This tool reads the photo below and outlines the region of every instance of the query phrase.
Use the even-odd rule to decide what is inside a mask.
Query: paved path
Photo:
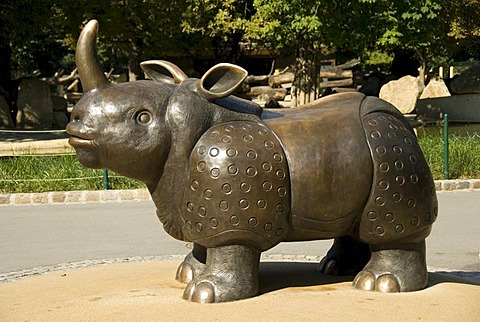
[[[0,156],[13,156],[31,154],[50,154],[73,153],[73,148],[68,143],[68,136],[64,130],[48,130],[44,131],[26,130],[10,130],[0,129]]]
[[[185,255],[190,251],[189,244],[175,240],[166,234],[155,215],[155,208],[150,200],[140,202],[119,202],[72,204],[55,204],[20,206],[0,206],[0,274],[28,269],[65,263],[109,259],[121,260],[138,256],[146,258],[173,255]],[[480,273],[480,191],[458,191],[454,192],[439,192],[439,216],[427,241],[427,260],[429,267],[439,270],[450,270]],[[280,256],[294,255],[298,258],[305,255],[311,259],[326,253],[332,241],[314,241],[298,243],[284,243],[266,252],[270,256]]]
[[[478,321],[480,314],[479,302],[480,298],[480,213],[480,192],[438,192],[440,204],[439,217],[427,242],[427,255],[430,268],[428,287],[422,291],[399,294],[384,294],[377,292],[362,292],[351,288],[351,277],[335,277],[315,273],[316,263],[303,263],[267,261],[260,264],[260,295],[250,299],[218,305],[200,305],[181,300],[184,286],[172,279],[181,259],[113,265],[93,265],[110,258],[117,258],[121,263],[124,259],[167,258],[171,255],[185,254],[189,251],[188,244],[176,241],[166,235],[156,218],[151,201],[74,204],[53,204],[22,206],[0,206],[0,321],[66,321],[81,321],[87,319],[96,321],[141,320],[196,321],[296,321],[384,321],[388,320],[405,321],[421,320],[434,321]],[[269,251],[270,256],[316,259],[328,249],[331,241],[316,241],[303,243],[284,243]],[[17,280],[11,283],[1,283],[2,276],[13,279],[29,273],[14,274],[2,273],[23,270],[33,272],[32,267],[53,266],[55,273]],[[85,269],[68,269],[80,266],[93,266]],[[66,265],[55,265],[66,262],[78,262]],[[455,271],[447,273],[441,270]]]

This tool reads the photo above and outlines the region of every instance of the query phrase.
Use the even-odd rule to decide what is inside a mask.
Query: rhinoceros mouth
[[[69,139],[69,143],[72,147],[76,148],[79,147],[94,147],[98,146],[96,142],[92,139],[80,138],[82,137],[75,136],[71,136]]]

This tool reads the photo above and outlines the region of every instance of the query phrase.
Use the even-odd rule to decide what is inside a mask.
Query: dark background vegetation
[[[269,72],[273,62],[288,61],[293,62],[319,56],[336,59],[339,64],[358,57],[362,63],[357,67],[364,73],[379,71],[399,74],[435,71],[437,66],[447,66],[455,62],[480,61],[480,0],[429,0],[419,1],[355,0],[351,1],[337,0],[185,0],[105,0],[101,1],[83,0],[1,0],[0,5],[0,86],[17,83],[10,81],[33,75],[50,78],[57,72],[68,74],[75,68],[74,53],[77,38],[83,26],[91,19],[98,19],[100,26],[98,49],[102,65],[107,72],[113,69],[115,74],[125,74],[129,80],[143,78],[139,62],[150,59],[162,59],[171,61],[179,66],[190,76],[199,76],[218,61],[236,63],[248,69],[251,74],[265,74]],[[73,156],[48,158],[24,157],[2,159],[1,177],[10,179],[3,180],[0,192],[18,192],[60,190],[78,189],[81,181],[87,189],[101,189],[101,172],[82,168]],[[451,176],[455,178],[468,178],[480,176],[477,158],[479,152],[478,136],[452,142]],[[443,144],[440,135],[421,136],[420,142],[436,180],[443,177]],[[112,188],[135,188],[143,185],[124,178],[113,178]],[[79,181],[68,178],[86,178]]]
[[[220,60],[245,65],[253,73],[260,73],[270,65],[253,61],[250,54],[259,48],[268,49],[269,58],[294,57],[301,48],[332,56],[341,62],[353,58],[362,58],[362,68],[371,70],[384,69],[390,65],[395,53],[407,51],[412,54],[424,71],[439,64],[472,59],[480,60],[480,0],[436,0],[414,1],[358,0],[316,0],[226,0],[222,1],[204,0],[109,0],[102,1],[80,0],[69,1],[47,0],[3,0],[0,4],[0,82],[30,75],[37,71],[44,77],[49,77],[62,68],[69,73],[74,67],[73,54],[76,40],[83,25],[90,19],[97,19],[100,24],[99,48],[105,70],[115,69],[115,73],[126,73],[133,79],[142,77],[138,63],[148,59],[166,59],[175,62],[193,77]]]

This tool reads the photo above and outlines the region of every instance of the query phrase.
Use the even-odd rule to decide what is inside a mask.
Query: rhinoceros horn
[[[90,20],[84,27],[78,39],[76,51],[76,63],[84,91],[88,91],[107,86],[109,83],[101,67],[97,56],[96,45],[96,41],[98,30],[98,21],[94,20]]]

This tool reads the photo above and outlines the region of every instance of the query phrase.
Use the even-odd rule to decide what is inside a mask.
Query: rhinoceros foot
[[[317,268],[318,271],[324,274],[333,275],[355,275],[363,269],[370,259],[370,250],[368,245],[357,240],[349,236],[343,236],[334,240],[334,243],[324,258],[320,262]]]
[[[194,274],[192,281],[187,286],[183,295],[184,299],[194,302],[205,303],[224,302],[237,300],[251,297],[256,295],[259,291],[258,280],[258,270],[260,253],[245,246],[233,245],[207,249],[207,259],[204,270],[198,274]]]
[[[397,246],[391,249],[373,249],[371,259],[362,271],[357,274],[353,282],[353,286],[358,289],[372,291],[377,291],[386,293],[416,291],[426,287],[428,279],[425,258],[425,244],[423,240],[422,242],[415,244],[409,244]]]
[[[191,282],[195,276],[199,275],[203,270],[205,266],[206,256],[206,248],[194,243],[192,252],[190,252],[179,266],[176,273],[176,280],[182,283],[187,284]]]

